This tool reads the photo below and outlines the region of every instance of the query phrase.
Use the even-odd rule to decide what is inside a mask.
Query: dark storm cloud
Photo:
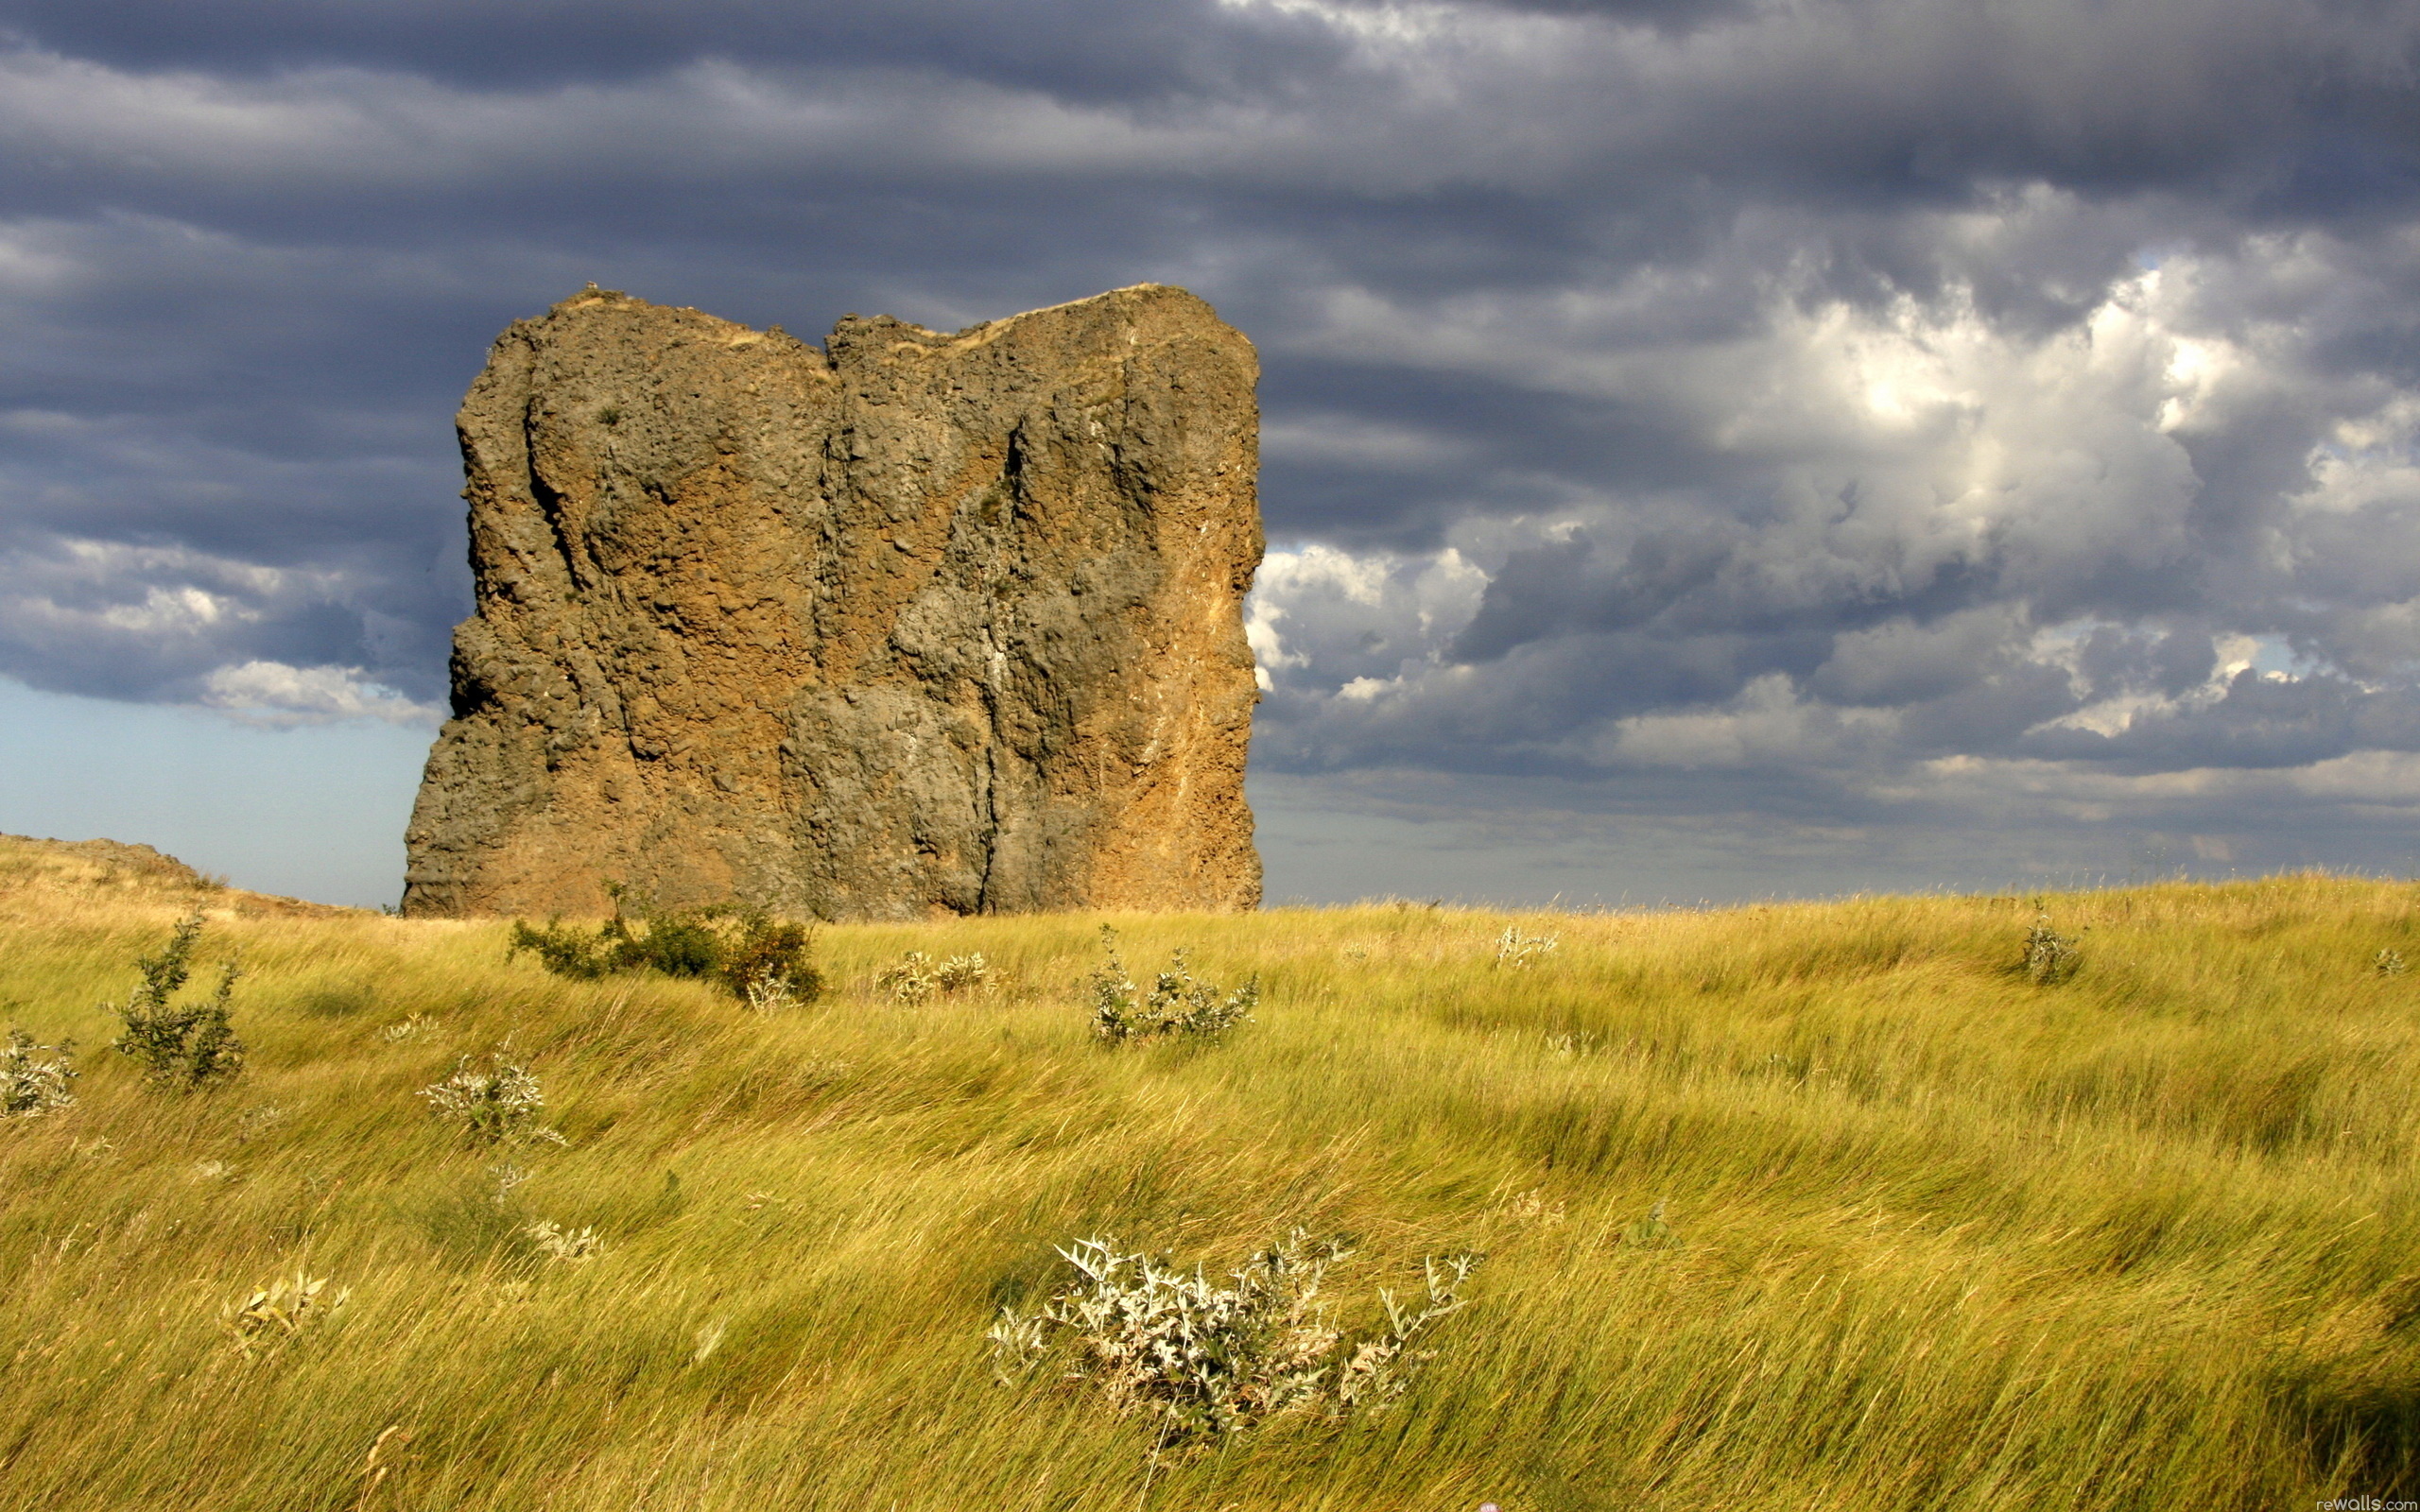
[[[448,417],[495,330],[590,280],[807,334],[852,309],[954,326],[1150,278],[1194,286],[1261,344],[1270,558],[1253,613],[1268,690],[1254,762],[1311,781],[1421,771],[1461,805],[1485,782],[1569,783],[1558,802],[1612,813],[1761,813],[1819,828],[2059,805],[2045,772],[2097,788],[2087,810],[2213,821],[2180,774],[2233,769],[2300,824],[2391,787],[2413,738],[2420,633],[2420,6],[2245,0],[2216,4],[1539,0],[1384,6],[1262,0],[890,5],[417,3],[79,6],[0,6],[0,671],[51,689],[210,704],[253,717],[416,717],[441,696],[445,629],[466,606]]]
[[[1216,26],[1217,6],[1194,0],[1046,0],[1009,7],[972,0],[895,0],[878,7],[784,4],[759,0],[700,0],[673,7],[648,0],[262,0],[199,9],[172,0],[142,0],[103,8],[47,0],[0,4],[0,23],[39,46],[130,69],[194,68],[246,77],[313,66],[339,65],[483,85],[571,83],[645,77],[700,59],[735,59],[754,64],[920,68],[1023,85],[1075,98],[1148,98],[1185,88],[1235,86],[1267,68],[1262,55],[1335,57],[1340,49],[1324,29],[1310,26],[1243,28]]]

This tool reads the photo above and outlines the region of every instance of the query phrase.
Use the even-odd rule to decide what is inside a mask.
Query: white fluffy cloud
[[[1730,318],[1674,319],[1671,280],[1641,268],[1604,287],[1411,301],[1356,287],[1323,295],[1326,320],[1285,337],[1301,350],[1341,344],[1370,362],[1422,366],[1638,417],[1720,485],[1638,488],[1567,475],[1559,510],[1463,517],[1453,559],[1467,571],[1449,627],[1384,668],[1362,653],[1420,611],[1420,580],[1393,557],[1296,548],[1254,598],[1271,697],[1268,759],[1301,773],[1442,766],[1593,780],[1614,812],[1651,790],[1656,806],[1720,816],[1774,800],[1910,823],[2031,813],[2050,826],[2199,824],[2188,857],[2257,857],[2261,809],[2215,817],[2255,792],[2308,818],[2332,772],[2360,768],[2388,785],[2403,752],[2419,748],[2420,479],[2413,452],[2420,390],[2395,364],[2345,362],[2365,310],[2392,305],[2411,267],[2368,244],[2305,232],[2148,256],[2064,321],[1992,311],[1964,280],[1869,302],[1826,293],[1821,271],[1784,262],[1730,282]],[[2038,193],[2004,198],[1996,229],[1961,216],[1963,240],[2023,244],[2028,218],[2072,219],[2066,197]]]
[[[286,726],[366,718],[434,729],[444,713],[439,707],[413,701],[397,691],[368,679],[362,668],[336,666],[298,667],[272,661],[257,660],[214,669],[204,679],[200,702],[250,723]]]

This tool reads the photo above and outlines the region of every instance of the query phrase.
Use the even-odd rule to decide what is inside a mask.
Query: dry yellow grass
[[[1738,1503],[1826,1508],[2272,1507],[2420,1488],[2420,1258],[2414,1257],[2420,977],[2374,971],[2381,948],[2420,957],[2413,885],[2308,876],[2050,898],[2084,958],[2072,983],[2042,989],[2013,969],[2033,910],[2019,898],[1892,898],[1688,913],[1555,917],[1394,906],[1115,920],[1137,971],[1185,943],[1205,976],[1263,979],[1259,1019],[1217,1046],[1098,1047],[1080,997],[1099,919],[1063,917],[826,929],[818,950],[838,988],[815,1005],[767,1019],[703,987],[651,978],[571,985],[505,956],[503,926],[278,914],[240,898],[57,865],[0,843],[0,1021],[85,1044],[76,1108],[0,1125],[0,1506],[34,1508],[1474,1508],[1484,1498],[1511,1512]],[[1147,1474],[1150,1432],[1076,1390],[991,1385],[980,1335],[994,1311],[1058,1280],[1051,1246],[1099,1232],[1219,1267],[1295,1224],[1355,1234],[1360,1256],[1336,1280],[1356,1308],[1433,1251],[1488,1252],[1427,1372],[1396,1409],[1361,1422],[1282,1422]],[[251,971],[234,1000],[252,1064],[239,1086],[193,1098],[143,1091],[98,1008],[193,900],[216,908],[202,957],[240,945]],[[567,1146],[500,1154],[464,1144],[414,1092],[510,1037],[540,1077]],[[348,1303],[249,1359],[222,1329],[227,1309],[299,1270]],[[907,950],[984,954],[1003,989],[903,1006],[871,986]],[[593,1258],[555,1262],[526,1229],[595,1230]],[[1495,964],[1505,927],[1561,941],[1520,970]],[[1621,1242],[1660,1199],[1678,1247]],[[502,1162],[527,1174],[497,1201]]]

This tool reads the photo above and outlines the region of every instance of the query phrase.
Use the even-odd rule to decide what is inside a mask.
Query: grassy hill
[[[1515,917],[1412,905],[1113,920],[1138,975],[1183,944],[1204,977],[1261,980],[1257,1018],[1218,1043],[1098,1044],[1081,981],[1100,958],[1097,918],[1056,917],[824,929],[816,950],[834,985],[812,1005],[758,1015],[711,985],[646,975],[571,983],[505,953],[507,928],[283,906],[123,856],[0,841],[0,1025],[80,1042],[75,1107],[0,1124],[0,1506],[32,1508],[810,1508],[1565,1509],[1634,1506],[2270,1508],[2420,1488],[2419,974],[2381,974],[2381,949],[2420,958],[2413,885],[2309,876],[2048,898],[2082,957],[2072,981],[2039,987],[2015,967],[2034,907],[2015,898],[1898,898],[1695,913]],[[1293,1415],[1183,1451],[1081,1383],[994,1383],[983,1334],[1003,1303],[1030,1307],[1071,1275],[1053,1248],[1100,1234],[1223,1273],[1294,1227],[1352,1236],[1357,1252],[1327,1278],[1341,1326],[1369,1327],[1379,1286],[1417,1293],[1424,1256],[1485,1253],[1406,1397],[1374,1415]],[[106,1047],[143,955],[194,905],[206,911],[198,988],[240,947],[232,1014],[251,1064],[223,1091],[163,1094]],[[565,1143],[487,1148],[435,1115],[420,1091],[509,1040]],[[872,981],[905,951],[981,952],[1002,977],[996,991],[902,1005]],[[346,1305],[239,1350],[230,1311],[298,1269]],[[587,1259],[549,1259],[539,1224],[596,1237]],[[1500,962],[1506,927],[1557,947]]]

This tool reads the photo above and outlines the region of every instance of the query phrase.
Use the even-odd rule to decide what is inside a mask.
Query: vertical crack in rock
[[[433,748],[408,832],[408,914],[596,914],[618,880],[667,905],[723,901],[834,919],[1075,908],[1238,909],[1257,904],[1261,878],[1242,782],[1255,685],[1240,609],[1264,548],[1256,504],[1256,359],[1249,341],[1184,290],[1146,284],[944,335],[887,318],[843,319],[822,352],[789,336],[593,288],[503,334],[459,413],[477,609],[455,635],[452,715]]]

